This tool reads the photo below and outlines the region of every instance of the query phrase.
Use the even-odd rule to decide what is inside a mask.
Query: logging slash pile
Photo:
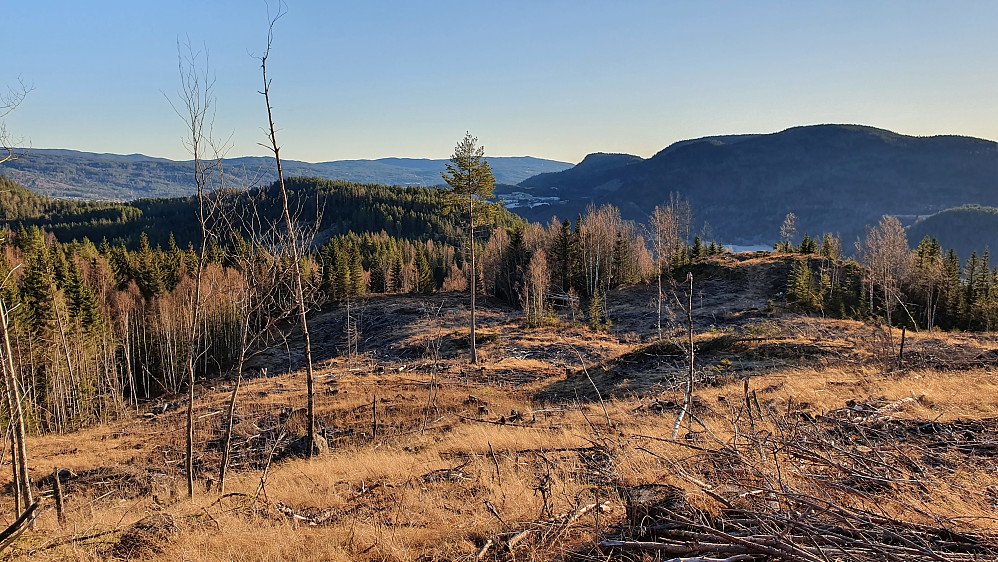
[[[675,465],[677,473],[713,510],[693,505],[683,488],[666,484],[635,486],[624,491],[628,513],[617,537],[599,542],[602,554],[622,559],[726,560],[782,560],[796,562],[820,562],[832,560],[957,561],[995,560],[998,555],[997,538],[965,530],[972,521],[934,514],[927,504],[967,492],[958,480],[970,469],[994,473],[998,456],[998,418],[943,423],[895,419],[892,415],[914,398],[897,401],[849,402],[846,407],[816,416],[792,407],[781,413],[763,410],[747,399],[734,421],[732,440],[725,443],[700,435],[687,435],[696,454]],[[987,489],[992,506],[998,499],[993,485]]]

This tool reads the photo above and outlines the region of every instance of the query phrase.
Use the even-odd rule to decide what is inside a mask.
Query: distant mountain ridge
[[[137,154],[125,155],[89,153],[65,149],[34,149],[16,161],[6,163],[0,173],[39,194],[59,198],[114,200],[129,200],[143,198],[185,196],[194,192],[190,161],[176,161]],[[313,163],[290,160],[282,161],[286,176],[318,177],[325,179],[389,185],[433,186],[443,184],[440,173],[445,170],[446,159],[384,158],[372,160],[348,160]],[[525,156],[521,157],[487,157],[498,183],[514,184],[534,175],[564,170],[572,167],[569,163]],[[244,186],[269,184],[276,179],[272,157],[237,157],[223,161],[230,184]]]
[[[818,125],[797,127],[770,134],[717,136],[676,142],[648,159],[613,157],[611,166],[584,166],[589,157],[573,169],[540,175],[522,181],[516,189],[536,198],[559,198],[559,202],[513,209],[529,220],[548,220],[552,214],[572,219],[589,204],[611,203],[619,207],[624,217],[645,223],[654,206],[665,202],[673,191],[690,200],[701,228],[705,220],[713,237],[734,244],[773,243],[786,213],[796,213],[800,233],[840,233],[848,244],[885,214],[923,216],[966,204],[998,206],[998,142],[970,137],[950,136],[914,137],[862,125]],[[605,164],[606,155],[596,157]]]

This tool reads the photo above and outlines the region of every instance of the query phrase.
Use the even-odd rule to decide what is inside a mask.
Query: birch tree
[[[621,219],[619,209],[611,205],[597,207],[590,205],[579,226],[579,249],[581,266],[587,294],[591,302],[597,302],[595,306],[590,305],[591,315],[602,315],[602,318],[591,318],[591,323],[595,326],[607,325],[608,318],[608,308],[606,297],[610,287],[612,262],[616,237],[621,230]]]
[[[664,300],[663,281],[663,274],[672,272],[674,255],[685,245],[684,237],[689,229],[691,212],[689,203],[673,193],[665,206],[656,206],[649,221],[649,228],[651,236],[656,268],[658,296],[657,301],[657,324],[658,338],[662,339],[662,312]]]
[[[875,289],[879,287],[883,301],[885,319],[889,327],[892,321],[892,312],[900,299],[902,283],[906,277],[911,260],[912,253],[908,244],[905,231],[899,220],[892,216],[884,216],[876,227],[867,229],[866,237],[860,247],[863,265],[868,269],[870,276],[870,305],[873,310],[873,297]]]

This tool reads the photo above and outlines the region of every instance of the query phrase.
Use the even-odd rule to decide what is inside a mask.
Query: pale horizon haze
[[[623,152],[648,157],[675,141],[711,135],[774,132],[795,126],[825,123],[863,124],[919,136],[950,134],[998,139],[998,33],[998,2],[628,2],[552,1],[475,3],[459,2],[328,2],[291,0],[277,25],[267,74],[273,79],[271,95],[283,158],[313,162],[390,157],[447,158],[466,130],[478,137],[490,156],[533,156],[575,163],[591,152]],[[266,46],[268,7],[264,1],[80,2],[42,0],[32,3],[0,2],[8,54],[0,74],[0,88],[16,84],[19,78],[33,88],[21,106],[6,119],[7,128],[32,146],[185,159],[184,125],[166,100],[179,90],[177,40],[207,49],[215,79],[217,136],[231,138],[229,157],[269,154],[261,145],[266,118],[259,59]]]

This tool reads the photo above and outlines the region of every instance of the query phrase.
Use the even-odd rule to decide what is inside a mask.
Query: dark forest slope
[[[393,237],[417,240],[452,240],[461,236],[455,217],[447,212],[447,191],[423,187],[399,187],[325,180],[318,178],[287,178],[286,183],[292,208],[297,210],[297,222],[310,229],[318,222],[316,242],[321,243],[338,234],[384,231]],[[60,200],[38,195],[0,176],[0,224],[10,228],[38,226],[54,234],[62,243],[85,237],[96,243],[106,238],[112,244],[119,242],[135,247],[142,232],[146,233],[152,245],[165,245],[172,233],[183,248],[199,234],[195,211],[196,199],[192,197],[142,199],[125,203]],[[233,225],[237,230],[255,215],[257,224],[275,223],[280,215],[280,200],[276,186],[272,185],[247,192],[234,192],[217,195],[223,199],[224,217],[230,224],[221,225],[222,232]],[[504,211],[498,218],[500,224],[510,224],[520,219]]]
[[[61,198],[115,200],[128,200],[142,198],[187,196],[195,191],[191,163],[138,155],[97,154],[68,150],[35,149],[19,159],[5,164],[2,174],[37,193]],[[315,163],[283,160],[285,176],[315,177],[369,184],[431,186],[443,184],[440,174],[445,170],[446,160],[399,158],[385,158],[374,160],[349,160]],[[571,164],[525,156],[521,157],[492,157],[488,158],[498,182],[514,184],[533,175],[570,168]],[[224,160],[228,185],[244,188],[272,183],[276,179],[272,158],[242,157]]]
[[[839,232],[848,240],[884,215],[925,215],[965,204],[998,205],[998,144],[991,141],[959,136],[912,137],[870,127],[849,125],[822,125],[793,128],[775,134],[716,137],[677,143],[649,158],[613,168],[587,171],[580,165],[570,170],[526,179],[520,185],[539,193],[556,192],[564,203],[524,210],[520,213],[535,221],[552,214],[572,218],[591,202],[616,204],[626,218],[644,221],[654,206],[666,200],[673,191],[691,200],[698,219],[709,223],[714,236],[731,243],[773,242],[786,212],[798,214],[800,232]]]
[[[909,227],[909,241],[914,245],[925,237],[936,238],[944,248],[954,248],[962,258],[966,258],[973,252],[980,254],[987,249],[994,253],[998,248],[998,208],[968,205],[946,210],[920,219]]]

